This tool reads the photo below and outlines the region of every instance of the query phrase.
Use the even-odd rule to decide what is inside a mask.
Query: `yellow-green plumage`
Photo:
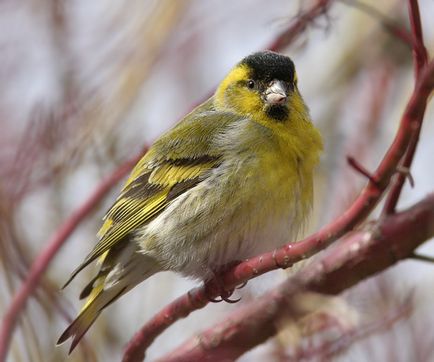
[[[100,240],[93,250],[71,276],[70,280],[89,263],[99,258],[101,265],[98,275],[84,290],[80,296],[89,298],[78,317],[60,337],[59,343],[73,336],[72,350],[103,308],[142,281],[159,271],[172,270],[191,277],[206,278],[225,264],[243,259],[279,246],[293,238],[308,214],[312,203],[312,174],[322,148],[321,136],[310,121],[308,111],[297,89],[295,71],[290,58],[271,52],[255,53],[242,60],[221,83],[215,95],[188,115],[177,125],[158,140],[133,170],[120,195],[104,219],[104,223],[98,235]]]

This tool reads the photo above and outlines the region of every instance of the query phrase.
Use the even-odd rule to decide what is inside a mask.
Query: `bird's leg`
[[[230,297],[233,293],[234,289],[227,290],[224,285],[222,280],[222,276],[226,272],[234,267],[240,263],[239,261],[235,261],[209,270],[212,276],[209,280],[205,281],[205,288],[207,295],[213,295],[218,294],[221,299],[212,298],[210,297],[208,298],[210,302],[219,303],[217,302],[225,301],[228,303],[235,303],[242,299],[241,298],[235,299],[230,299]],[[235,289],[239,289],[245,286],[248,283],[246,282],[240,286]]]

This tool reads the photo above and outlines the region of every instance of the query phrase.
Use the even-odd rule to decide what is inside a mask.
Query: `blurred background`
[[[2,0],[0,6],[0,309],[2,314],[27,273],[28,267],[63,221],[87,199],[101,181],[123,162],[137,154],[210,93],[234,64],[249,53],[265,48],[315,1],[261,0],[216,1],[184,0],[74,1]],[[389,21],[398,26],[409,28],[406,1],[391,0],[379,2],[366,0],[369,9],[357,2],[332,1],[329,10],[309,24],[291,44],[279,51],[292,56],[298,71],[299,87],[325,140],[325,151],[317,176],[314,214],[306,234],[331,220],[348,206],[366,181],[346,164],[346,156],[353,156],[368,169],[373,170],[381,159],[396,131],[401,114],[412,89],[414,81],[411,52],[405,44],[386,30],[384,23]],[[434,264],[405,261],[323,305],[340,326],[339,330],[320,337],[305,326],[286,325],[279,336],[243,356],[240,361],[264,361],[319,360],[326,355],[305,353],[307,340],[313,343],[340,338],[339,333],[353,334],[362,331],[360,340],[330,357],[339,361],[434,361],[434,318],[432,314],[434,299]],[[164,305],[197,284],[170,273],[161,273],[129,293],[102,314],[77,349],[67,358],[67,346],[54,347],[56,340],[80,307],[78,294],[93,273],[92,267],[85,269],[66,290],[59,292],[59,288],[94,245],[102,217],[120,190],[120,183],[103,200],[92,215],[74,232],[52,262],[36,295],[30,300],[14,335],[9,356],[9,361],[119,361],[124,345],[141,326]],[[434,110],[432,104],[428,107],[412,173],[416,183],[413,189],[406,185],[399,207],[407,207],[434,189],[434,169],[431,164],[434,153]],[[156,340],[146,355],[151,360],[166,353],[190,336],[220,320],[237,305],[212,304],[176,324]],[[250,282],[240,293],[244,302],[266,291],[285,276],[285,271],[276,271]],[[425,43],[430,54],[434,54],[434,1],[420,0]],[[433,242],[425,244],[421,252],[434,255]]]

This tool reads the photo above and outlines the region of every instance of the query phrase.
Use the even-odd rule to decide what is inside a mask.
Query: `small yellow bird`
[[[294,65],[289,57],[274,52],[266,51],[252,54],[240,61],[220,84],[214,96],[196,108],[173,128],[157,140],[135,167],[116,201],[107,213],[98,235],[99,241],[83,262],[72,274],[65,286],[84,268],[96,259],[100,260],[100,269],[79,296],[88,299],[78,316],[59,338],[58,345],[72,336],[71,352],[103,309],[141,282],[160,271],[175,271],[187,276],[205,280],[210,278],[224,266],[273,249],[292,239],[298,232],[311,208],[313,193],[313,172],[322,150],[321,136],[312,123],[306,106],[298,90]]]

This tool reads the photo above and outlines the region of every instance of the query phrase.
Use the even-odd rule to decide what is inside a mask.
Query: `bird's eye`
[[[252,80],[248,80],[247,83],[247,87],[250,89],[254,89],[255,85],[255,82]]]

